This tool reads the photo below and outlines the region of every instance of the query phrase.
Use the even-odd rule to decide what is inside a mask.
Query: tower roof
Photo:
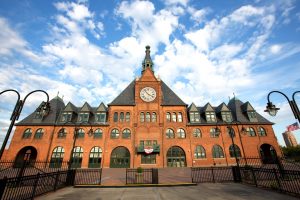
[[[143,74],[146,68],[150,68],[152,72],[153,70],[153,64],[150,54],[150,46],[148,45],[146,46],[146,50],[145,52],[146,54],[142,64],[142,74]]]

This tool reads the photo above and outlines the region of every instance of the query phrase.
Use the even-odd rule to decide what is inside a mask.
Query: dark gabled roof
[[[203,110],[205,112],[209,111],[214,112],[215,112],[215,109],[209,104],[211,103],[207,103],[204,107]]]
[[[107,110],[107,108],[103,102],[101,102],[101,104],[97,107],[99,108],[96,108],[95,112],[106,112]]]
[[[222,103],[215,109],[216,111],[216,113],[221,113],[219,112],[226,111],[226,112],[230,111],[226,104],[224,102]]]
[[[126,105],[135,105],[135,81],[132,81],[115,99],[109,104],[108,104],[109,106]]]
[[[166,84],[162,81],[161,80],[162,97],[162,105],[165,106],[171,106],[175,105],[186,106],[188,105],[182,101]]]
[[[251,111],[255,111],[251,104],[247,101],[247,102],[242,105],[241,108],[243,112]]]
[[[50,100],[50,110],[47,116],[46,116],[41,119],[35,119],[36,112],[31,113],[31,114],[16,124],[17,125],[53,125],[55,124],[60,112],[65,106],[63,100],[59,97],[58,96]]]
[[[64,109],[63,110],[63,111],[68,112],[77,112],[78,108],[74,106],[71,102],[68,102],[68,103]]]
[[[199,112],[195,104],[193,102],[188,108],[188,112]]]
[[[86,102],[85,102],[81,109],[78,111],[83,112],[92,112],[92,109],[90,105]]]

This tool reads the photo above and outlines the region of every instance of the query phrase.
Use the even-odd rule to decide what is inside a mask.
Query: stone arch
[[[261,145],[259,151],[260,151],[260,155],[263,163],[265,164],[269,164],[273,163],[272,164],[277,162],[277,155],[276,151],[272,145],[265,143]]]
[[[177,146],[173,146],[169,148],[167,152],[167,166],[170,167],[186,167],[186,155],[184,151],[181,147]]]
[[[129,168],[130,166],[130,152],[126,147],[122,146],[117,146],[119,147],[114,148],[112,152],[111,151],[110,162],[110,168]]]
[[[36,161],[37,155],[37,151],[35,147],[31,146],[27,146],[25,147],[24,147],[17,153],[14,164],[14,167],[21,167],[26,163],[34,163]]]

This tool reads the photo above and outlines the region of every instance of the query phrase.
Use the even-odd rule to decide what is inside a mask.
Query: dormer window
[[[89,118],[89,113],[85,112],[83,113],[79,113],[78,120],[78,122],[88,122]]]
[[[256,112],[254,111],[247,111],[247,113],[248,117],[251,122],[257,122]]]
[[[215,113],[210,111],[206,111],[205,113],[206,117],[206,121],[209,122],[216,122],[216,120]]]
[[[191,112],[189,113],[190,117],[190,121],[191,123],[195,123],[200,122],[200,116],[199,112]]]
[[[39,111],[36,111],[35,113],[35,117],[33,118],[38,119],[42,119],[43,115],[43,112]]]
[[[222,111],[221,113],[222,119],[224,122],[232,122],[232,117],[231,112],[226,111]]]
[[[96,122],[98,122],[105,123],[106,121],[106,113],[104,112],[99,112],[95,114],[95,118]]]
[[[61,121],[64,122],[71,121],[72,119],[72,112],[63,112],[62,114]]]

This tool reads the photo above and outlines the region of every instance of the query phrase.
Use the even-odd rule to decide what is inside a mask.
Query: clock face
[[[156,97],[156,92],[153,88],[149,87],[147,87],[143,88],[140,92],[140,95],[141,99],[145,101],[145,102],[149,102],[153,101]]]

